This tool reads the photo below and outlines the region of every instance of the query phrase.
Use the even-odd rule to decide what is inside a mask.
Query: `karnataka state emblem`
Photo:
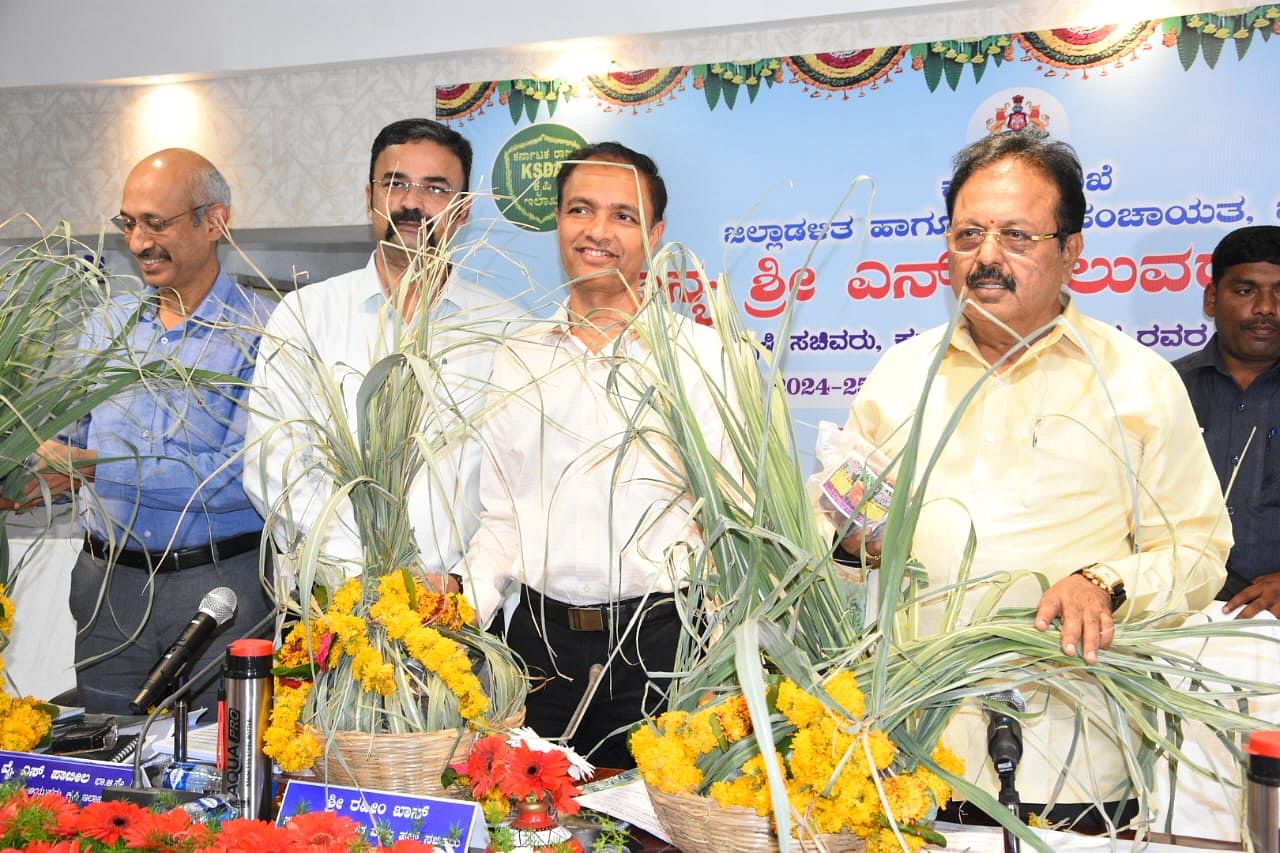
[[[988,133],[994,135],[1005,133],[1024,133],[1043,138],[1049,135],[1048,126],[1050,122],[1050,116],[1042,111],[1040,105],[1026,100],[1022,94],[1012,95],[1011,101],[997,107],[993,116],[985,120]]]
[[[493,168],[492,179],[498,209],[506,219],[519,226],[541,232],[555,230],[556,192],[556,177],[562,161],[575,151],[587,144],[583,136],[571,128],[560,124],[540,123],[523,128],[511,136],[498,152]]]

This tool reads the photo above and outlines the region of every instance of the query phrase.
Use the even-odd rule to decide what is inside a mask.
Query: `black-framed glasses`
[[[421,192],[429,198],[445,201],[458,193],[458,191],[440,183],[424,183],[396,177],[387,177],[371,181],[372,184],[379,186],[389,193],[406,194],[415,191]]]
[[[978,250],[988,237],[992,237],[1007,252],[1013,254],[1025,254],[1033,250],[1038,243],[1059,237],[1059,233],[1033,234],[1023,229],[1013,228],[1004,228],[996,230],[987,230],[974,227],[947,230],[946,235],[951,250],[960,253],[970,253]]]
[[[120,213],[109,220],[125,235],[130,236],[140,225],[143,233],[154,236],[163,233],[171,224],[185,216],[190,215],[212,206],[215,202],[209,202],[166,218],[161,218],[154,216],[144,216],[139,219]]]

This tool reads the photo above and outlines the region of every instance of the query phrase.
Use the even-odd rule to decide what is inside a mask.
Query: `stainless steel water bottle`
[[[225,714],[225,749],[224,798],[244,819],[268,819],[271,802],[271,762],[263,752],[264,736],[269,720],[272,696],[273,645],[270,640],[243,639],[232,642],[227,648],[224,666]]]
[[[1280,853],[1280,730],[1252,732],[1247,749],[1248,757],[1246,811],[1250,839],[1254,853]]]

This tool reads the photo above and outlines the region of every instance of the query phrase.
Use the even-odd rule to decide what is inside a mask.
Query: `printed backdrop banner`
[[[492,196],[476,200],[470,233],[496,249],[503,261],[486,266],[500,288],[536,287],[526,297],[563,298],[554,227],[554,176],[559,160],[584,141],[616,140],[654,157],[669,188],[666,239],[683,243],[701,259],[706,274],[668,283],[696,317],[705,320],[704,288],[720,275],[766,346],[777,347],[776,320],[790,302],[797,303],[786,365],[786,388],[801,421],[844,418],[849,400],[886,347],[946,319],[954,308],[946,270],[944,190],[955,151],[988,133],[1021,130],[1068,142],[1077,149],[1087,173],[1086,243],[1070,286],[1083,308],[1172,359],[1206,343],[1213,329],[1200,310],[1211,250],[1227,231],[1249,224],[1280,224],[1280,171],[1276,149],[1280,118],[1273,106],[1280,65],[1280,6],[1261,6],[1228,14],[1197,14],[1125,25],[1082,27],[611,74],[582,81],[519,80],[466,83],[437,90],[437,115],[464,133],[475,146],[473,188]]]

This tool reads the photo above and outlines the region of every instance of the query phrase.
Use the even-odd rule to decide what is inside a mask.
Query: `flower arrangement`
[[[451,767],[447,774],[447,783],[461,785],[483,808],[488,823],[499,824],[517,802],[546,803],[563,815],[578,813],[579,806],[574,797],[581,793],[576,783],[588,777],[594,768],[572,749],[554,744],[536,735],[531,729],[519,728],[508,734],[494,734],[476,741],[465,762]]]
[[[494,655],[507,662],[501,647],[491,644],[474,625],[475,612],[463,595],[429,592],[406,568],[386,574],[376,580],[376,597],[365,599],[363,580],[354,578],[338,589],[324,611],[293,626],[277,654],[274,706],[265,736],[265,751],[288,773],[311,768],[324,752],[323,732],[331,726],[323,717],[331,708],[316,699],[315,684],[329,680],[332,685],[356,685],[363,696],[361,707],[388,707],[390,702],[408,710],[406,723],[421,723],[423,731],[430,728],[420,703],[395,701],[406,696],[429,696],[435,718],[454,728],[467,723],[481,724],[494,706],[473,666],[470,652]],[[503,717],[513,712],[524,695],[507,691],[497,702]]]
[[[446,787],[457,785],[480,804],[491,830],[494,851],[508,851],[526,849],[581,850],[568,831],[558,826],[551,815],[574,815],[581,809],[574,797],[581,793],[576,783],[590,776],[594,768],[573,750],[543,739],[530,729],[518,728],[506,734],[494,734],[476,741],[466,761],[450,767],[443,778]],[[508,825],[513,809],[517,815]]]
[[[910,851],[920,850],[926,842],[945,844],[945,840],[924,824],[934,811],[949,801],[952,788],[938,775],[921,765],[905,771],[895,741],[865,721],[865,700],[852,671],[836,672],[822,685],[826,701],[785,678],[779,679],[770,694],[771,705],[784,721],[772,731],[784,746],[779,750],[789,807],[819,833],[850,832],[865,839],[870,853],[902,849],[889,821],[890,814]],[[751,808],[761,817],[773,814],[767,770],[762,754],[753,747],[751,718],[745,698],[737,693],[694,712],[670,711],[634,731],[629,742],[643,778],[649,786],[666,793],[709,795],[718,805]],[[963,763],[939,744],[932,758],[953,775],[963,772]],[[721,765],[736,765],[727,773]]]
[[[313,853],[364,853],[380,846],[363,835],[363,828],[349,818],[326,812],[296,814],[283,828],[258,820],[237,819],[218,823],[195,820],[182,808],[156,812],[126,801],[103,801],[80,806],[55,793],[33,793],[13,783],[0,786],[0,849],[5,853],[14,849],[48,853],[105,853],[109,851],[153,851],[159,853],[279,853],[294,851]],[[430,853],[432,845],[404,838],[385,848],[395,853]]]

